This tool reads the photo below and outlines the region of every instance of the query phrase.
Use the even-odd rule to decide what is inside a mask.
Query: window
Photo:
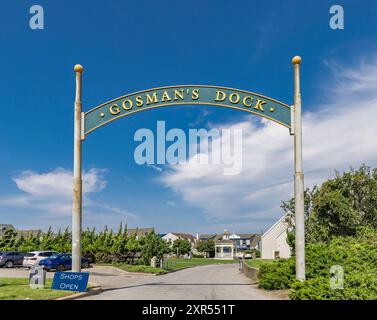
[[[227,246],[225,247],[223,247],[223,253],[230,253],[231,251],[231,247]]]
[[[49,257],[57,253],[55,252],[47,252],[45,253],[47,258],[48,257]]]

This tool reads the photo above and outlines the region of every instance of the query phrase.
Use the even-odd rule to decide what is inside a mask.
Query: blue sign
[[[78,273],[74,272],[56,272],[54,276],[53,282],[51,288],[57,290],[66,290],[73,291],[86,292],[87,290],[87,286],[89,278],[89,273],[87,272]]]

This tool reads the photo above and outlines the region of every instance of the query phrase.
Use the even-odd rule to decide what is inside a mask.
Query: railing
[[[223,258],[227,259],[231,259],[233,258],[233,254],[231,253],[216,253],[215,256],[215,258],[219,258],[223,259]]]

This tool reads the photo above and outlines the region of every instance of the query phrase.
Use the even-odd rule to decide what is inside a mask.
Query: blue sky
[[[0,119],[1,151],[0,164],[0,223],[10,223],[19,228],[46,228],[50,225],[56,228],[70,226],[70,176],[73,160],[73,134],[74,64],[79,63],[84,66],[83,85],[83,107],[86,111],[101,103],[128,93],[159,86],[181,84],[208,84],[232,87],[258,92],[291,104],[293,90],[291,57],[302,55],[302,86],[304,117],[304,162],[308,186],[318,183],[331,176],[334,169],[342,170],[361,163],[376,165],[377,157],[373,135],[377,132],[372,121],[377,97],[374,89],[377,84],[376,25],[377,5],[375,1],[341,1],[345,11],[345,29],[334,31],[329,26],[331,1],[192,1],[188,2],[166,1],[66,1],[7,1],[3,2],[0,33],[2,50],[0,85],[2,112]],[[115,227],[122,221],[133,227],[154,227],[161,232],[220,232],[225,228],[238,232],[266,230],[282,213],[278,204],[292,195],[292,140],[286,129],[234,110],[209,107],[179,106],[146,111],[114,122],[92,133],[83,144],[83,165],[87,178],[83,225],[101,228],[105,225]],[[193,179],[195,168],[163,166],[158,171],[151,167],[136,165],[133,156],[137,144],[132,138],[138,128],[149,128],[155,131],[157,120],[165,120],[168,128],[243,127],[246,163],[241,177],[215,177],[205,168],[201,168],[201,179]],[[29,7],[34,4],[42,5],[45,13],[45,30],[29,29]],[[258,163],[252,168],[247,164]]]

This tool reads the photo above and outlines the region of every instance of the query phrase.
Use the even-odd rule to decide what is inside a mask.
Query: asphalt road
[[[257,288],[256,285],[252,285],[250,280],[238,271],[238,264],[225,264],[223,265],[214,265],[200,266],[186,269],[160,276],[138,275],[128,275],[124,274],[115,277],[111,275],[103,276],[100,282],[98,278],[96,282],[102,285],[104,290],[101,294],[84,298],[88,300],[140,300],[144,299],[153,300],[190,300],[194,299],[213,300],[233,300],[237,299],[242,300],[284,299],[281,295],[264,291]],[[106,286],[105,282],[113,284]]]
[[[135,274],[126,272],[116,268],[97,266],[82,271],[86,272],[90,272],[89,282],[102,286],[103,292],[97,295],[87,297],[82,299],[91,300],[190,300],[196,299],[201,300],[260,300],[285,299],[285,295],[280,293],[275,293],[269,292],[259,289],[246,277],[238,271],[238,264],[226,264],[222,265],[209,265],[190,268],[159,276],[144,274]],[[0,283],[2,277],[28,277],[28,270],[21,268],[16,268],[10,269],[4,268],[0,268]],[[46,276],[50,278],[54,276],[54,272],[48,272]]]

